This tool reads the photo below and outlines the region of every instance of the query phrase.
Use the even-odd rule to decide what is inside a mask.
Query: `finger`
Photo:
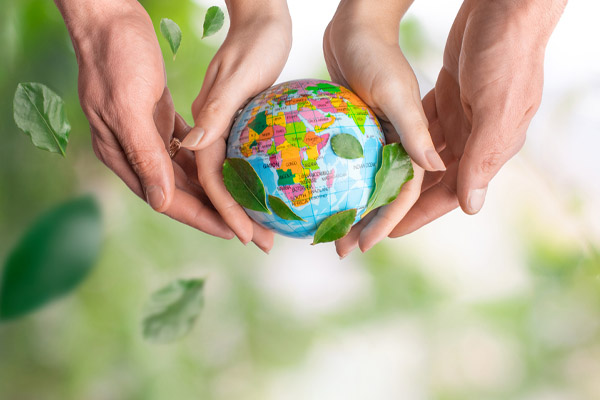
[[[348,234],[342,238],[337,240],[335,243],[337,253],[341,259],[345,258],[348,254],[358,247],[359,238],[363,228],[372,220],[377,213],[377,209],[367,215],[356,224],[352,228]]]
[[[248,99],[254,96],[258,93],[252,83],[242,71],[225,71],[222,69],[217,76],[215,80],[202,103],[197,103],[198,112],[194,114],[195,126],[182,143],[183,147],[195,150],[200,150],[206,148],[219,139],[223,132],[227,131],[238,110],[246,103]]]
[[[378,92],[377,104],[385,116],[392,124],[399,135],[403,146],[412,159],[420,166],[425,169],[431,171],[445,170],[444,164],[434,147],[428,127],[427,122],[418,93],[418,87],[408,89],[404,86],[391,85],[387,85]]]
[[[424,192],[431,187],[435,185],[442,180],[446,172],[444,171],[432,171],[434,172],[427,171],[424,176],[423,183],[421,186],[421,192]],[[450,165],[458,160],[451,151],[447,148],[443,149],[445,150],[440,151],[440,155],[445,164],[446,165]]]
[[[365,252],[371,248],[377,243],[389,235],[395,227],[405,216],[420,196],[424,173],[423,169],[415,165],[414,168],[414,177],[403,185],[401,192],[393,202],[385,206],[380,208],[373,220],[362,230],[359,240],[359,247],[362,252]]]
[[[438,153],[445,148],[445,138],[439,122],[437,110],[436,103],[435,89],[432,89],[422,100],[423,109],[429,125],[429,131],[431,135],[432,142],[434,143],[435,148]]]
[[[222,173],[222,167],[225,156],[226,148],[225,138],[221,138],[208,148],[196,152],[196,159],[199,181],[216,209],[223,218],[227,224],[235,233],[241,242],[245,244],[251,241],[253,234],[253,227],[252,222],[241,206],[235,201],[224,185]]]
[[[176,114],[174,107],[172,98],[169,89],[165,87],[163,94],[156,105],[154,110],[153,117],[156,128],[164,142],[165,147],[169,147],[173,133]]]
[[[400,222],[390,233],[389,237],[400,237],[412,232],[458,207],[458,200],[455,193],[458,162],[449,165],[443,179],[439,183],[422,193],[417,201]]]
[[[252,240],[256,245],[258,247],[264,252],[268,254],[273,246],[274,240],[274,233],[270,230],[253,221],[253,235]]]
[[[175,189],[173,194],[174,200],[170,208],[164,212],[164,213],[172,218],[206,233],[229,240],[235,236],[216,211],[212,210],[191,194],[179,189]],[[143,190],[139,180],[136,174],[126,158],[120,150],[101,144],[94,138],[94,148],[101,152],[101,157],[106,160],[106,165],[120,177],[130,189],[140,196],[143,196]]]
[[[201,202],[194,196],[180,189],[175,189],[174,200],[170,208],[164,213],[174,219],[199,230],[214,236],[226,239],[231,239],[235,236],[232,230],[226,224],[217,212],[211,209]]]
[[[494,177],[502,166],[519,151],[525,141],[525,133],[518,131],[512,127],[503,127],[501,123],[486,116],[482,118],[474,118],[472,132],[467,141],[458,171],[457,192],[459,203],[464,212],[468,214],[475,214],[482,208],[490,180]]]
[[[175,188],[172,164],[163,140],[155,125],[153,110],[141,105],[139,110],[125,111],[119,115],[117,119],[112,118],[108,121],[98,116],[90,116],[90,124],[96,127],[101,141],[110,142],[115,138],[119,145],[112,143],[108,146],[112,149],[109,156],[104,158],[105,163],[110,163],[110,157],[118,157],[119,153],[123,153],[131,168],[137,177],[142,191],[142,196],[155,211],[163,212],[170,207],[173,197]],[[125,180],[126,171],[122,168],[114,168],[115,173]],[[138,186],[129,181],[128,186]]]

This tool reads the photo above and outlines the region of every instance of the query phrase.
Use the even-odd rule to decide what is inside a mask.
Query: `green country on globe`
[[[249,216],[258,223],[283,235],[296,238],[312,237],[321,222],[335,213],[353,208],[357,209],[356,224],[362,216],[375,184],[375,176],[380,163],[382,150],[385,140],[381,127],[375,115],[358,96],[345,87],[327,81],[307,79],[290,81],[273,86],[252,99],[239,114],[233,124],[228,141],[227,158],[241,158],[249,162],[262,181],[267,194],[282,199],[290,209],[305,221],[282,219],[274,213],[270,214],[246,209]],[[346,159],[339,156],[334,152],[330,143],[332,137],[341,133],[353,135],[363,147],[363,158]]]

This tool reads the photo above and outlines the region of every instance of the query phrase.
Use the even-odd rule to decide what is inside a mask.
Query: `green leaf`
[[[71,127],[67,119],[62,98],[46,86],[40,83],[29,82],[31,83],[19,83],[13,99],[13,114],[16,125],[29,136],[36,147],[65,156],[66,148]]]
[[[36,221],[9,254],[4,266],[0,287],[0,320],[12,319],[33,311],[54,299],[71,291],[84,279],[97,260],[100,252],[102,238],[101,217],[98,205],[92,196],[85,196],[64,203],[46,213]]]
[[[263,183],[253,168],[246,160],[239,158],[227,158],[224,163],[222,168],[224,182],[226,187],[232,196],[239,204],[248,209],[272,214],[266,205],[266,195]]]
[[[321,222],[315,233],[313,240],[313,245],[320,243],[331,242],[339,239],[345,236],[350,230],[356,217],[357,211],[356,209],[350,209],[333,214]]]
[[[224,22],[224,14],[222,10],[217,6],[212,6],[207,10],[203,26],[203,34],[202,38],[204,38],[212,35],[219,31],[222,27]]]
[[[375,177],[375,188],[370,197],[363,215],[363,218],[371,211],[394,201],[400,192],[403,184],[413,178],[413,170],[412,163],[410,158],[402,146],[398,143],[394,143],[383,146],[382,163]]]
[[[191,279],[187,280],[179,279],[160,289],[152,294],[145,305],[142,325],[144,338],[155,343],[167,343],[178,339],[186,335],[192,328],[201,310],[203,302],[204,279]]]
[[[331,140],[331,144],[332,148],[336,155],[342,158],[349,159],[355,159],[363,157],[363,149],[361,143],[353,135],[344,133],[334,135]]]
[[[167,18],[162,18],[160,24],[160,29],[162,34],[168,42],[173,53],[173,59],[175,59],[176,54],[180,45],[182,37],[181,31],[178,25],[172,20]]]
[[[296,214],[289,208],[285,202],[278,197],[269,195],[268,198],[269,205],[275,214],[281,218],[287,220],[291,220],[306,221],[300,217]]]

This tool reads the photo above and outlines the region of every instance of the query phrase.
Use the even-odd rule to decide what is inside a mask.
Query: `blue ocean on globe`
[[[270,214],[245,209],[249,216],[258,223],[283,235],[296,238],[312,237],[321,222],[335,213],[353,208],[357,209],[356,223],[360,220],[375,184],[375,176],[378,169],[385,140],[381,127],[375,115],[358,96],[346,88],[331,82],[318,80],[296,80],[276,85],[259,94],[248,103],[235,120],[228,139],[227,158],[241,158],[249,162],[263,182],[267,194],[280,198],[296,214],[305,221],[282,219],[274,213]],[[353,135],[363,147],[363,158],[346,159],[336,155],[331,146],[331,137],[341,133]]]

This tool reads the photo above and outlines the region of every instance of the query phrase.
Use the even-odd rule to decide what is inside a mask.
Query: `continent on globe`
[[[380,125],[375,115],[358,96],[345,87],[326,81],[306,79],[287,82],[276,85],[259,94],[248,103],[234,122],[228,139],[227,158],[242,158],[249,162],[263,182],[267,195],[278,197],[296,214],[304,220],[285,220],[274,214],[263,213],[246,209],[247,214],[258,223],[283,235],[298,238],[312,237],[321,222],[335,213],[353,208],[357,209],[356,222],[360,221],[375,183],[375,176],[381,160],[381,154],[385,139]],[[342,158],[335,154],[329,141],[332,137],[341,133],[353,135],[363,147],[363,157],[355,159]]]

